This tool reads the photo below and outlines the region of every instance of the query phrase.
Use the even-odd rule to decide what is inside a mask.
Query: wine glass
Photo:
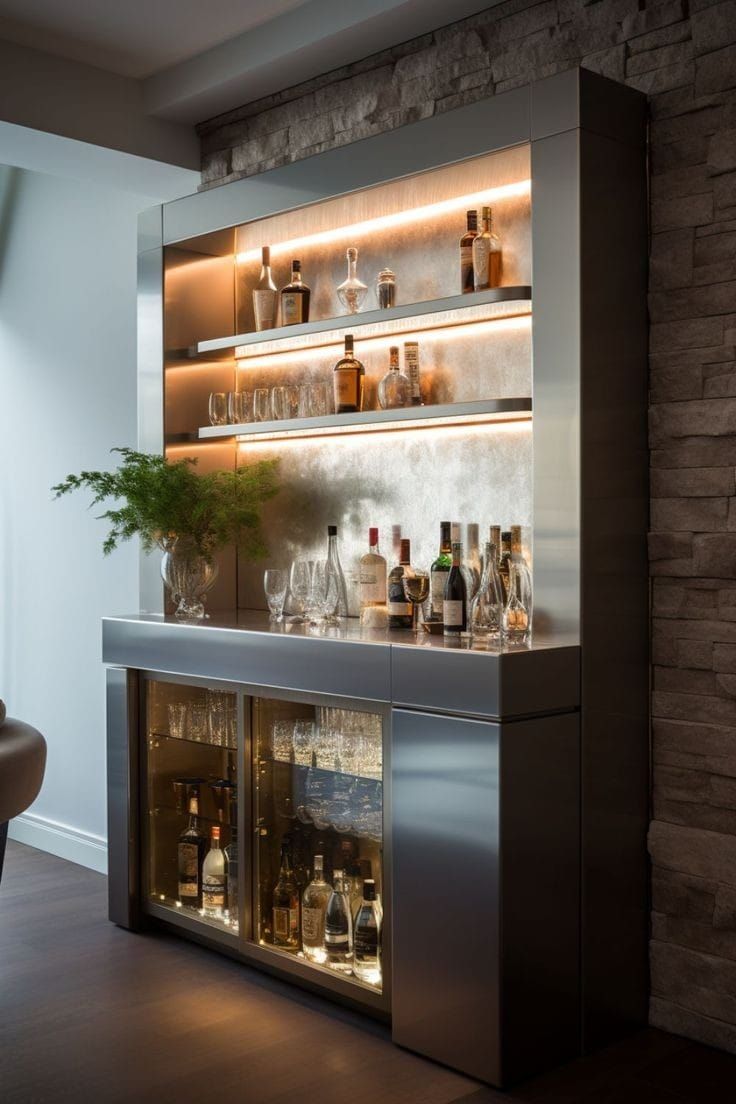
[[[289,618],[291,623],[304,623],[307,619],[304,614],[310,595],[312,587],[312,562],[304,559],[295,559],[291,565],[289,587],[292,598],[296,604],[297,612]]]
[[[277,623],[283,621],[283,610],[287,589],[287,578],[286,571],[281,569],[267,569],[264,573],[264,590],[268,603],[270,614],[269,620]]]
[[[412,574],[405,574],[403,580],[404,593],[406,598],[412,605],[412,629],[415,634],[419,632],[419,606],[428,598],[430,582],[429,573],[421,570],[413,570]]]
[[[309,598],[309,622],[315,625],[324,622],[331,623],[334,619],[338,601],[338,580],[327,559],[314,562],[312,574],[312,581]]]

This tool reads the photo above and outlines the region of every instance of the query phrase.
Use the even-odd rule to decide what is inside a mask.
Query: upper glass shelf
[[[354,333],[360,339],[424,332],[530,315],[532,308],[532,288],[528,285],[502,287],[403,305],[388,309],[367,311],[300,324],[202,341],[190,350],[192,356],[215,353],[230,349],[234,350],[234,356],[240,359],[317,348],[341,342],[346,333]]]

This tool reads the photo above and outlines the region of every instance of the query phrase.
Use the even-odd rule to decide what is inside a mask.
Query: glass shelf
[[[326,775],[378,783],[382,785],[382,770],[378,769],[374,774],[334,769],[321,766],[315,764],[297,763],[290,760],[282,759],[272,756],[261,757],[260,762],[264,765],[272,764],[281,767],[296,770],[302,773],[312,770]]]
[[[205,913],[204,910],[182,905],[178,900],[167,895],[151,892],[148,897],[155,909],[167,909],[173,914],[172,918],[187,918],[192,921],[215,928],[219,931],[231,936],[237,936],[239,928],[237,919],[231,919],[226,914],[227,910],[224,910],[222,915],[213,915]]]
[[[342,342],[345,333],[355,333],[358,340],[440,329],[530,315],[532,309],[531,286],[524,285],[497,288],[398,306],[390,309],[367,311],[300,324],[202,341],[190,350],[191,357],[232,349],[238,359],[284,353],[294,353]]]
[[[249,423],[202,427],[199,431],[200,441],[236,437],[243,442],[275,440],[293,438],[332,436],[344,433],[373,432],[391,430],[427,428],[431,426],[460,426],[530,420],[532,413],[532,399],[525,398],[494,399],[383,410],[362,411],[356,413]]]

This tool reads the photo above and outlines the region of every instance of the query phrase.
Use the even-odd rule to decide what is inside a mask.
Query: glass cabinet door
[[[254,935],[258,942],[314,965],[315,970],[326,970],[379,992],[382,988],[381,942],[383,883],[383,716],[364,711],[257,698],[253,699],[253,743],[255,790],[255,886]]]
[[[147,746],[146,772],[148,808],[147,861],[146,871],[148,899],[153,904],[235,935],[238,931],[237,756],[237,694],[179,683],[154,680],[146,682],[145,719]]]

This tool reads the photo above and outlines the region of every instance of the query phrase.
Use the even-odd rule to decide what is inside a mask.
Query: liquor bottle
[[[404,342],[404,356],[405,376],[410,380],[411,395],[410,399],[411,405],[418,406],[422,405],[421,387],[419,361],[419,346],[418,342]]]
[[[282,325],[289,325],[309,322],[310,288],[302,282],[301,271],[301,261],[294,259],[292,263],[292,274],[290,283],[283,287],[280,294],[281,304],[281,319]]]
[[[477,210],[468,210],[467,215],[467,231],[460,240],[460,277],[461,293],[474,292],[473,257],[473,252],[472,248],[474,239],[478,236],[477,223]]]
[[[470,601],[477,588],[475,582],[473,572],[468,562],[466,550],[466,545],[462,543],[462,526],[460,522],[451,522],[451,546],[456,543],[462,544],[463,551],[460,568],[465,581],[467,604],[469,608]]]
[[[363,402],[365,369],[363,365],[354,355],[354,340],[353,335],[347,334],[345,338],[345,354],[333,368],[333,379],[335,410],[337,414],[358,412],[362,410]]]
[[[369,551],[361,557],[359,567],[360,604],[361,611],[369,607],[386,605],[387,597],[387,565],[386,560],[379,552],[379,529],[373,526],[369,530]]]
[[[504,589],[504,594],[507,598],[509,587],[509,565],[511,557],[511,531],[502,531],[498,564],[499,568],[499,573]]]
[[[225,856],[220,846],[220,828],[217,824],[211,827],[210,848],[204,860],[202,868],[202,906],[206,914],[214,916],[221,915],[226,905],[227,887]]]
[[[524,644],[528,642],[531,625],[531,594],[527,584],[528,571],[520,553],[513,553],[509,562],[509,582],[505,607],[503,613],[503,630],[506,640],[513,644]]]
[[[189,798],[189,820],[187,828],[179,837],[178,846],[178,898],[181,904],[199,909],[202,904],[202,866],[206,844],[206,836],[201,830],[198,823],[199,805],[199,794],[195,791]]]
[[[516,565],[515,577],[515,590],[519,603],[525,612],[528,623],[527,631],[531,629],[531,624],[533,612],[533,598],[532,577],[530,569],[523,552],[522,539],[522,527],[514,524],[511,528],[511,556],[509,570],[511,576],[511,566]],[[510,591],[514,588],[510,580]],[[521,635],[526,639],[526,632]]]
[[[479,588],[482,575],[482,567],[480,555],[480,543],[479,524],[469,522],[466,526],[466,550],[465,562],[471,582],[471,587],[468,592],[468,604],[473,599]],[[466,585],[468,580],[466,575]]]
[[[348,974],[352,972],[353,944],[353,925],[348,897],[344,889],[342,870],[335,870],[333,888],[327,901],[325,916],[325,951],[327,964],[335,970]]]
[[[395,346],[390,348],[390,360],[389,369],[379,383],[378,388],[378,399],[381,409],[388,409],[408,406],[411,402],[411,383],[408,377],[400,372],[399,361],[399,348]]]
[[[231,828],[231,837],[230,842],[224,850],[226,862],[227,884],[227,902],[228,914],[231,921],[237,922],[239,917],[239,885],[237,829],[234,824]]]
[[[279,877],[273,891],[273,945],[294,949],[299,949],[299,894],[293,871],[289,845],[286,839],[282,843]]]
[[[357,978],[377,987],[381,982],[381,915],[377,906],[375,881],[366,878],[363,888],[363,896],[356,914],[354,936],[354,951],[353,972]]]
[[[485,648],[501,642],[505,599],[503,587],[498,571],[496,547],[488,541],[485,546],[484,569],[479,589],[472,602],[469,613],[469,627],[474,647]]]
[[[463,553],[461,543],[455,541],[452,545],[452,565],[448,575],[444,594],[443,607],[444,637],[456,638],[467,629],[467,589],[461,566]]]
[[[347,313],[354,314],[358,312],[367,292],[367,286],[357,278],[357,268],[358,250],[354,247],[347,248],[348,278],[336,288],[339,301],[345,308]]]
[[[430,600],[431,618],[438,621],[442,621],[444,593],[447,579],[452,563],[451,534],[451,523],[447,521],[442,521],[441,526],[439,554],[430,567]]]
[[[499,238],[492,230],[492,212],[490,207],[483,207],[483,228],[481,233],[472,241],[474,290],[478,291],[499,286],[501,273],[501,244]]]
[[[305,955],[310,961],[322,964],[326,961],[325,940],[325,917],[327,905],[332,890],[324,875],[322,855],[314,855],[314,876],[304,891],[302,901],[302,918],[301,923],[302,947]]]
[[[338,599],[336,613],[339,618],[347,617],[348,613],[347,593],[345,580],[339,557],[337,526],[328,524],[328,554],[327,558],[329,569],[336,579]]]
[[[490,525],[489,536],[490,543],[494,546],[496,557],[498,558],[500,554],[501,544],[501,526],[497,525]]]
[[[393,567],[388,577],[388,623],[390,629],[411,629],[413,620],[411,603],[407,600],[404,590],[403,581],[406,569],[410,564],[410,541],[402,538],[398,565]]]
[[[278,294],[276,286],[272,278],[270,263],[270,247],[264,246],[262,250],[262,266],[259,280],[252,292],[256,331],[260,331],[274,328],[276,321]]]

